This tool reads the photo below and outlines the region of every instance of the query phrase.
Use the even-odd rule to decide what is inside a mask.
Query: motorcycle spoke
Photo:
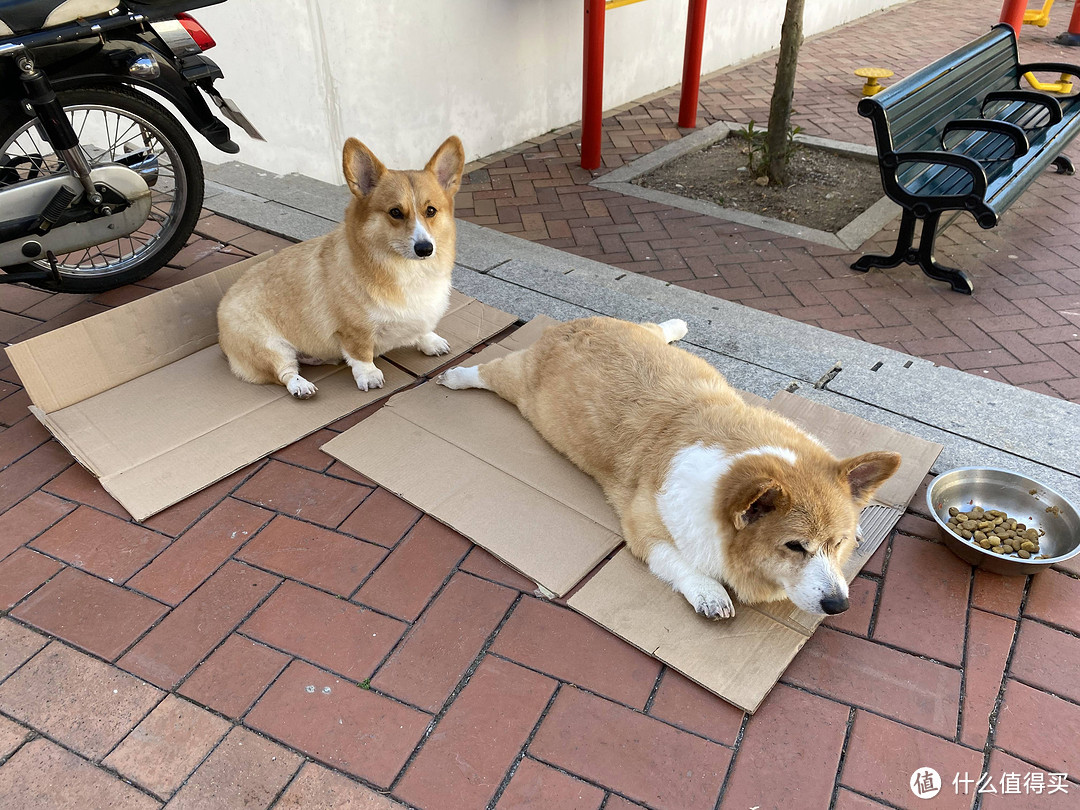
[[[83,121],[78,131],[78,139],[81,144],[82,138],[84,129],[89,118],[89,110],[84,110]],[[72,111],[71,115],[72,121],[73,126],[74,124],[74,115],[75,111]]]

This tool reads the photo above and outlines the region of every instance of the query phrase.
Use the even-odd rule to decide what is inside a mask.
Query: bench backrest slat
[[[859,106],[860,114],[872,118],[879,152],[939,149],[941,131],[947,121],[968,117],[978,117],[982,100],[987,92],[1017,88],[1018,55],[1015,36],[1008,26],[997,26],[983,36],[914,73],[873,97],[863,99]]]

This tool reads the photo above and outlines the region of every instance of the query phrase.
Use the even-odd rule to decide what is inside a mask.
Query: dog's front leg
[[[621,514],[623,534],[631,551],[640,559],[644,560],[653,574],[685,597],[697,612],[711,619],[732,618],[735,614],[733,602],[722,583],[696,569],[684,556],[673,542],[655,507],[655,497],[649,488],[640,488],[621,506],[617,498],[611,500]]]
[[[431,356],[437,356],[446,354],[450,352],[450,344],[444,338],[432,331],[424,334],[414,344],[417,349],[426,355]]]
[[[354,379],[359,389],[363,391],[384,387],[384,374],[374,363],[374,340],[372,334],[358,330],[348,332],[338,332],[336,336],[340,342],[343,356],[352,371]]]
[[[674,545],[663,541],[654,545],[649,554],[647,562],[651,572],[661,580],[668,583],[685,597],[699,614],[711,619],[732,618],[735,614],[733,601],[722,583],[712,577],[700,572],[691,565]]]

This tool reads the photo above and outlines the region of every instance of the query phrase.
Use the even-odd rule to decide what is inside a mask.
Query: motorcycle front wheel
[[[162,105],[135,92],[120,88],[86,88],[68,90],[57,93],[91,167],[107,163],[125,164],[144,175],[152,194],[152,206],[146,222],[130,235],[56,257],[59,280],[27,280],[28,284],[51,291],[95,294],[147,278],[177,254],[191,234],[200,214],[203,198],[203,171],[198,152],[185,130]],[[37,119],[28,116],[0,122],[0,189],[5,184],[68,171],[61,158],[55,154],[37,126]],[[50,269],[47,261],[43,260],[5,269],[10,274]]]

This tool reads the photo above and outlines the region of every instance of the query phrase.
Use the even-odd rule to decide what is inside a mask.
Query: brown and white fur
[[[550,327],[531,347],[482,365],[449,369],[437,381],[450,388],[484,388],[511,402],[556,449],[597,480],[619,516],[627,546],[660,578],[684,595],[697,612],[715,619],[735,615],[729,589],[746,604],[790,598],[799,608],[814,614],[839,613],[848,607],[848,589],[841,568],[856,546],[858,514],[876,488],[898,469],[900,455],[877,451],[839,461],[816,439],[776,412],[747,404],[716,370],[703,360],[667,344],[686,335],[686,324],[678,319],[658,324],[634,324],[607,318],[587,318]]]
[[[359,141],[350,137],[343,149],[343,172],[353,195],[342,223],[328,234],[289,247],[248,270],[226,293],[218,308],[219,342],[236,377],[251,383],[281,383],[296,398],[307,399],[318,389],[299,374],[299,363],[316,364],[346,361],[360,390],[383,387],[383,372],[373,363],[376,356],[400,346],[413,346],[428,355],[447,354],[450,345],[433,330],[448,308],[455,251],[454,196],[460,185],[465,155],[459,138],[451,136],[439,147],[422,171],[390,171]]]

